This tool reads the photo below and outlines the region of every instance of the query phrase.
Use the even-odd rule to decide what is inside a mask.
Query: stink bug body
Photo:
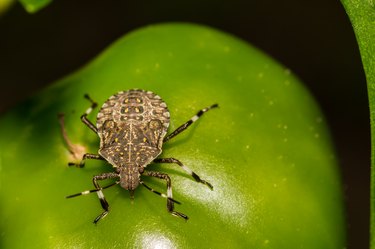
[[[163,144],[183,131],[202,116],[206,111],[219,106],[216,104],[201,110],[188,121],[166,136],[169,125],[170,115],[165,102],[157,95],[152,92],[136,89],[134,89],[122,92],[119,92],[108,99],[102,106],[97,116],[96,127],[87,117],[97,105],[88,95],[84,95],[92,104],[81,117],[82,122],[98,135],[100,139],[100,146],[98,154],[85,153],[80,163],[69,163],[69,165],[75,165],[83,168],[86,159],[95,159],[107,161],[114,167],[114,172],[100,174],[93,177],[93,182],[95,189],[68,196],[68,198],[91,193],[96,192],[104,211],[94,219],[95,224],[109,213],[109,205],[104,196],[102,190],[118,184],[123,188],[130,191],[130,194],[133,199],[135,189],[141,184],[151,191],[167,199],[167,210],[173,215],[187,220],[188,216],[174,210],[174,203],[180,203],[172,198],[172,190],[170,177],[164,173],[153,171],[149,171],[145,169],[150,163],[173,163],[178,165],[193,177],[196,181],[204,184],[213,189],[212,185],[206,181],[201,179],[198,175],[178,160],[174,158],[158,158],[162,150]],[[165,180],[167,185],[167,194],[160,193],[147,186],[141,179],[141,175],[145,175],[154,177]],[[116,182],[108,186],[101,187],[97,181],[116,178]]]

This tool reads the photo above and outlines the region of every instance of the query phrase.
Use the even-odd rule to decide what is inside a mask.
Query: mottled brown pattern
[[[114,166],[119,172],[121,176],[121,186],[127,189],[133,190],[138,186],[140,174],[147,165],[161,153],[162,149],[163,139],[166,135],[169,124],[169,112],[165,103],[159,96],[149,91],[139,90],[135,89],[124,92],[120,92],[110,97],[103,105],[97,116],[97,124],[98,134],[100,138],[100,145],[99,154]]]
[[[180,203],[173,199],[171,179],[167,174],[155,171],[145,170],[146,166],[152,162],[159,163],[177,164],[197,181],[208,186],[212,191],[213,187],[209,182],[202,179],[194,172],[177,159],[173,158],[156,158],[161,154],[163,144],[185,130],[202,116],[206,112],[219,106],[215,104],[202,109],[189,120],[180,126],[167,136],[166,135],[169,124],[169,119],[170,115],[166,105],[159,96],[149,91],[134,89],[124,92],[120,92],[112,96],[104,103],[97,116],[97,122],[96,127],[87,117],[97,105],[86,93],[85,98],[91,102],[91,105],[81,117],[82,122],[100,137],[100,147],[97,155],[89,153],[84,154],[80,163],[69,163],[70,166],[75,165],[79,167],[84,167],[86,159],[104,160],[110,163],[114,167],[115,172],[102,173],[93,177],[93,182],[95,189],[67,196],[69,198],[96,192],[100,201],[103,211],[100,215],[95,218],[94,223],[104,218],[109,212],[109,205],[104,196],[102,190],[118,184],[125,189],[129,191],[132,199],[134,196],[134,191],[140,183],[150,191],[167,199],[167,210],[173,215],[187,220],[188,216],[174,210],[174,203]],[[164,180],[167,186],[167,194],[162,193],[155,190],[146,185],[141,179],[141,175],[151,176]],[[118,179],[115,183],[102,187],[97,182],[105,179]]]

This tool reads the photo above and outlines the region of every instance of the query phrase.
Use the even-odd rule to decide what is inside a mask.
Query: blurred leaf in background
[[[375,4],[373,1],[361,0],[341,0],[350,19],[356,36],[361,55],[363,65],[366,76],[370,111],[371,127],[372,160],[371,161],[371,199],[370,206],[371,204],[370,234],[371,248],[375,248],[375,159],[374,155],[375,145]]]
[[[29,13],[35,13],[48,5],[48,4],[52,2],[52,0],[19,0],[20,2]]]
[[[0,16],[8,10],[10,6],[14,3],[15,0],[0,0]]]

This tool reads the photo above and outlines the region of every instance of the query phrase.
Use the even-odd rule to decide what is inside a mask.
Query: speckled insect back
[[[113,166],[115,171],[108,173],[103,173],[93,177],[93,181],[95,189],[81,192],[67,197],[68,198],[91,193],[96,192],[99,198],[101,205],[104,210],[93,222],[96,223],[107,215],[109,211],[109,205],[104,196],[102,190],[118,184],[123,188],[130,191],[130,194],[133,199],[135,189],[141,184],[149,190],[167,199],[167,210],[172,214],[181,218],[188,219],[186,215],[174,210],[174,203],[180,203],[173,199],[171,182],[170,178],[167,174],[159,172],[144,170],[151,163],[173,163],[178,165],[193,177],[196,181],[204,184],[213,189],[212,185],[201,178],[189,168],[174,158],[157,158],[161,153],[163,144],[183,131],[202,116],[206,111],[219,106],[216,104],[201,110],[188,121],[167,136],[167,130],[169,126],[170,116],[166,103],[157,95],[152,92],[136,89],[134,89],[122,92],[119,92],[108,99],[102,106],[97,116],[97,123],[95,127],[87,117],[97,105],[88,95],[84,95],[92,104],[81,117],[82,121],[100,137],[100,147],[97,155],[88,153],[84,154],[82,160],[79,164],[73,163],[69,163],[70,166],[75,165],[79,167],[83,167],[86,159],[92,159],[105,160]],[[167,195],[154,190],[145,184],[141,179],[141,175],[145,175],[155,177],[166,181],[167,187]],[[114,183],[104,187],[100,187],[98,181],[106,179],[118,179]],[[68,145],[72,143],[67,141]]]
[[[139,182],[140,171],[143,172],[143,168],[149,164],[161,153],[162,149],[163,139],[167,132],[170,114],[164,101],[157,95],[149,91],[137,90],[130,90],[126,92],[120,92],[110,97],[103,105],[97,116],[97,124],[98,134],[100,138],[100,145],[99,154],[115,167],[118,167],[120,172],[120,183],[123,188],[129,190],[133,190],[138,186]]]

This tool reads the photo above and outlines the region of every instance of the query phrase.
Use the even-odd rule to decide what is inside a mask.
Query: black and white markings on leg
[[[200,110],[200,111],[189,120],[185,123],[180,126],[174,131],[163,139],[164,144],[166,142],[180,133],[185,130],[192,124],[198,120],[204,113],[214,108],[218,108],[218,104],[214,104],[209,107],[204,108]]]
[[[213,186],[208,182],[202,179],[193,171],[177,159],[173,158],[158,158],[162,151],[163,144],[187,129],[190,125],[197,121],[203,114],[210,110],[218,107],[217,103],[199,111],[190,119],[168,135],[167,132],[169,126],[170,116],[166,103],[157,95],[150,91],[146,91],[138,89],[133,89],[126,91],[122,91],[110,97],[102,106],[97,115],[97,121],[95,126],[87,117],[98,105],[87,95],[83,96],[90,101],[91,105],[81,116],[81,121],[100,137],[100,146],[97,154],[85,153],[80,163],[74,163],[68,164],[83,167],[87,159],[104,160],[113,166],[114,172],[104,173],[93,177],[94,189],[67,196],[69,198],[96,192],[103,210],[101,214],[94,219],[95,224],[109,214],[109,205],[104,195],[103,190],[118,184],[123,188],[129,191],[132,199],[134,196],[134,191],[140,184],[150,191],[166,199],[168,212],[173,215],[187,220],[188,216],[174,210],[174,203],[180,204],[181,203],[173,199],[172,186],[172,181],[166,173],[144,170],[151,163],[172,163],[178,165],[198,182],[204,184],[213,190]],[[141,178],[142,175],[154,177],[165,181],[167,187],[166,194],[157,191],[145,184]],[[118,179],[113,183],[101,188],[98,182],[107,179]]]
[[[67,196],[66,197],[66,198],[70,198],[82,195],[86,195],[92,193],[100,191],[104,189],[106,189],[115,185],[119,184],[119,181],[117,181],[111,184],[106,186],[99,189],[87,190],[80,193],[75,194]]]
[[[182,162],[174,158],[158,158],[153,161],[156,163],[174,163],[178,165],[190,175],[198,182],[202,183],[206,185],[212,190],[213,190],[213,186],[208,182],[204,180],[203,180],[194,172],[189,168],[183,164],[182,163]]]

